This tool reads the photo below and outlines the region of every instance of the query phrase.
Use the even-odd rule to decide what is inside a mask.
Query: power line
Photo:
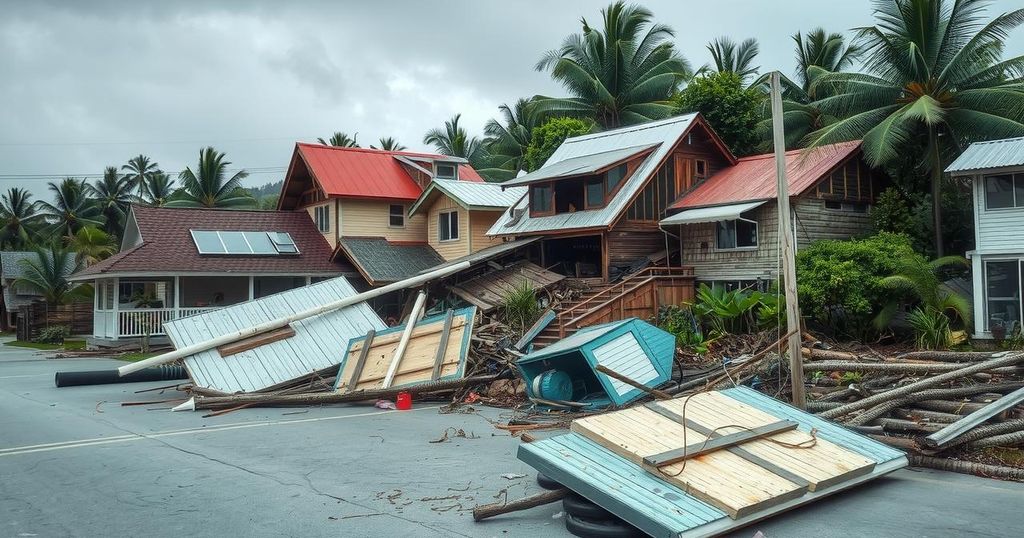
[[[67,177],[71,177],[81,179],[98,179],[104,177],[104,173],[64,174],[34,173],[30,174],[8,174],[0,174],[0,180],[15,179],[62,179]],[[255,168],[233,169],[225,170],[225,174],[229,176],[243,170],[250,175],[263,174],[276,174],[285,172],[288,167],[257,167]]]
[[[0,147],[22,147],[41,146],[45,147],[60,146],[85,146],[108,145],[171,145],[186,144],[217,145],[225,143],[242,142],[279,141],[301,141],[310,137],[273,137],[271,138],[253,138],[223,139],[211,142],[210,140],[179,140],[157,141],[76,141],[54,142],[0,142]]]

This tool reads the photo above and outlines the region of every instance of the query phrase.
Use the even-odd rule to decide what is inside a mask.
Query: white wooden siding
[[[632,332],[618,336],[610,341],[595,348],[593,353],[599,364],[641,383],[648,383],[658,378],[659,374]],[[621,381],[608,377],[620,397],[635,389]]]
[[[990,210],[985,209],[984,183],[982,174],[974,178],[974,202],[976,218],[976,250],[983,252],[1007,252],[1024,251],[1024,207],[1020,207]],[[1024,173],[1024,168],[1016,169],[1016,173]]]

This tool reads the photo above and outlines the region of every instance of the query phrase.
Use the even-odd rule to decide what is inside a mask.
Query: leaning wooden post
[[[791,376],[792,402],[797,408],[804,409],[806,401],[799,326],[800,317],[797,293],[794,240],[787,180],[786,176],[785,139],[780,79],[780,73],[775,71],[771,73],[771,93],[773,136],[777,178],[778,223],[781,239],[784,290],[786,304],[787,328],[791,335],[789,339],[789,353]]]
[[[386,389],[390,388],[411,339],[412,333],[425,305],[426,295],[425,291],[420,291],[417,296],[415,303],[407,318],[406,325],[382,384],[381,388]]]

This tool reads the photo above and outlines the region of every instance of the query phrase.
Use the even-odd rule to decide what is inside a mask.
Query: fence
[[[52,326],[68,326],[73,334],[93,334],[93,302],[74,303],[61,305],[50,305],[43,301],[37,301],[18,308],[17,333],[18,340],[29,341],[34,340],[43,329]]]

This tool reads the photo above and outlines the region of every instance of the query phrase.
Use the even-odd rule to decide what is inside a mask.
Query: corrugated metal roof
[[[24,271],[20,261],[25,260],[37,260],[38,256],[36,252],[32,251],[2,251],[0,254],[0,275],[5,279],[16,279],[24,276]]]
[[[692,209],[682,211],[660,221],[660,225],[671,225],[716,222],[728,220],[735,220],[743,213],[759,206],[765,203],[765,201],[752,202]]]
[[[295,336],[223,358],[215,348],[185,358],[184,362],[194,382],[200,386],[230,393],[258,391],[338,365],[343,359],[343,352],[351,338],[365,335],[369,329],[383,330],[386,326],[367,303],[355,305],[291,323]],[[356,294],[344,276],[216,310],[167,322],[163,326],[174,347],[180,348],[238,330],[305,310]]]
[[[398,281],[412,276],[443,263],[444,259],[432,248],[426,244],[414,244],[392,243],[383,238],[345,237],[338,240],[338,247],[352,262],[368,282],[373,285]]]
[[[550,357],[572,351],[593,341],[625,324],[634,320],[636,318],[628,318],[628,319],[592,326],[586,327],[567,337],[537,351],[526,355],[518,360],[530,362],[543,358]]]
[[[549,166],[568,159],[620,149],[655,144],[660,144],[642,163],[621,188],[612,201],[605,208],[531,218],[527,210],[527,196],[514,206],[517,218],[512,217],[513,210],[505,212],[488,231],[487,235],[527,234],[540,231],[582,229],[609,226],[626,207],[629,202],[672,149],[676,143],[700,116],[696,112],[663,120],[592,134],[566,139],[544,165]]]
[[[777,183],[774,154],[764,154],[741,158],[734,166],[723,169],[671,205],[668,209],[683,209],[735,203],[747,201],[774,199],[777,195]],[[796,196],[802,194],[830,171],[860,150],[861,140],[826,145],[812,149],[799,149],[786,152],[786,172],[790,196]]]
[[[628,159],[638,154],[656,147],[658,143],[626,148],[615,149],[598,153],[569,158],[561,161],[546,165],[539,169],[501,184],[505,186],[522,185],[543,181],[560,179],[595,173],[597,171]]]
[[[468,209],[485,210],[500,210],[510,207],[526,194],[526,187],[516,187],[504,189],[501,184],[494,183],[476,182],[434,178],[417,200],[410,208],[408,213],[411,217],[421,208],[425,210],[442,194],[447,195],[460,205]]]
[[[1004,139],[973,143],[956,159],[944,170],[951,173],[958,172],[1017,166],[1024,166],[1024,137]]]
[[[445,268],[464,262],[468,262],[473,266],[514,251],[541,239],[538,235],[510,241],[506,241],[500,244],[485,248],[471,254],[450,260],[442,264],[420,271],[420,274]]]

